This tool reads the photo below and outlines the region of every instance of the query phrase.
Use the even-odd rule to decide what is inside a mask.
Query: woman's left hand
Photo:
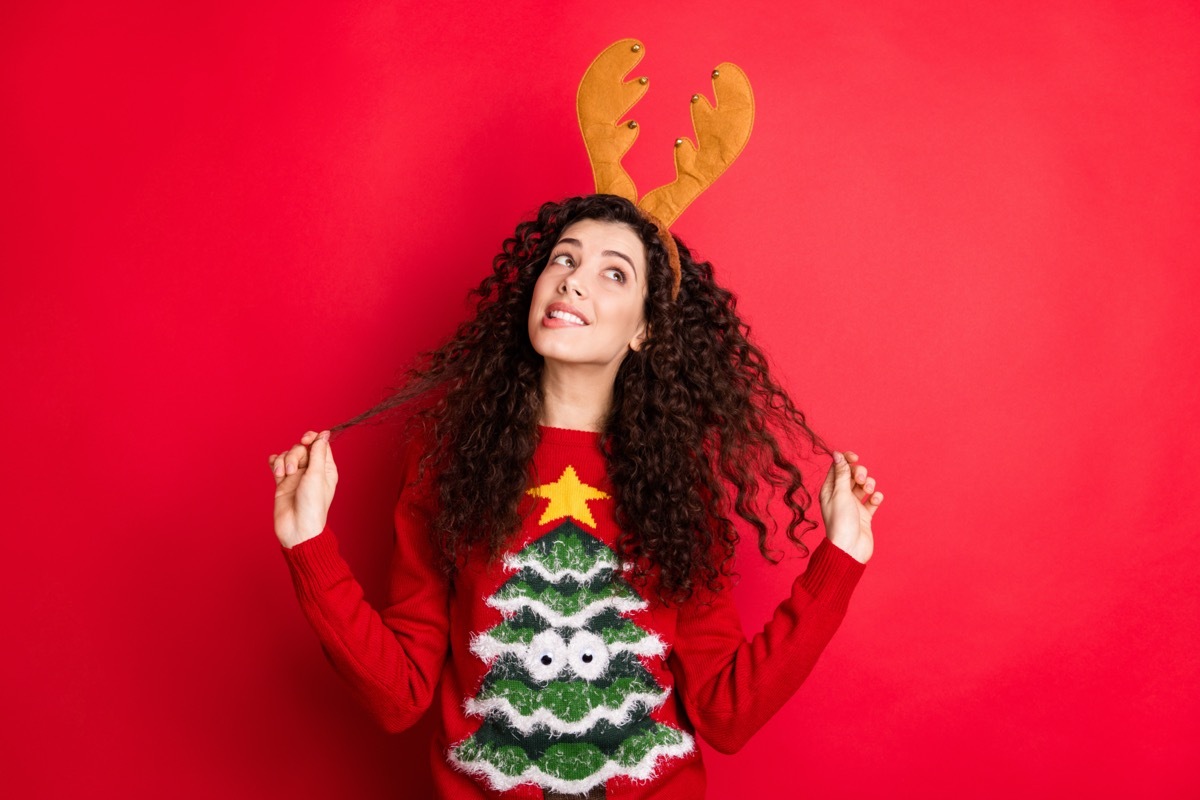
[[[874,514],[883,500],[883,495],[875,489],[875,479],[868,476],[867,468],[858,463],[858,455],[849,451],[842,453],[834,451],[834,459],[820,491],[820,502],[828,540],[861,563],[867,563],[873,552],[873,538],[871,523]]]

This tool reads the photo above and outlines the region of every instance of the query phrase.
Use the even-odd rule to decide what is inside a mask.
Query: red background
[[[888,498],[877,519],[878,548],[844,625],[806,685],[739,755],[707,754],[713,796],[1195,796],[1200,791],[1197,615],[1197,268],[1200,252],[1200,13],[1193,2],[771,4],[692,2],[671,12],[649,3],[340,4],[336,3],[20,3],[0,10],[4,413],[3,658],[0,704],[0,787],[7,796],[396,797],[428,788],[423,726],[396,738],[376,730],[331,670],[300,614],[271,528],[268,453],[374,404],[408,358],[449,334],[503,238],[542,201],[592,190],[574,114],[574,89],[592,57],[616,38],[640,37],[652,90],[634,113],[643,129],[626,163],[643,191],[671,179],[671,140],[690,133],[687,99],[725,59],[747,70],[757,97],[756,129],[742,158],[674,227],[719,270],[797,401],[833,445],[860,451]],[[337,442],[342,478],[333,512],[344,552],[374,599],[384,586],[395,459],[384,428],[360,428]],[[749,633],[759,629],[804,562],[769,569],[748,552],[738,593]]]

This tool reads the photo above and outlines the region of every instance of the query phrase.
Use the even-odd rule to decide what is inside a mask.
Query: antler
[[[619,119],[642,98],[648,88],[648,80],[644,78],[624,83],[623,78],[644,56],[644,47],[636,39],[623,39],[612,44],[596,57],[585,73],[577,93],[577,108],[579,123],[594,173],[596,192],[623,196],[634,202],[638,200],[635,184],[619,162],[636,140],[638,132],[636,122],[618,126]]]
[[[691,113],[698,147],[686,138],[677,140],[675,149],[676,177],[673,182],[648,192],[638,203],[640,207],[656,216],[667,226],[732,164],[744,148],[750,136],[754,114],[753,96],[747,76],[737,65],[726,62],[718,66],[712,73],[713,88],[717,103],[715,108],[701,95],[693,95]]]

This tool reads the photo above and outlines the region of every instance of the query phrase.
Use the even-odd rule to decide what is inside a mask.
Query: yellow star
[[[570,516],[593,528],[598,527],[585,501],[601,499],[609,499],[610,495],[580,481],[573,467],[568,465],[558,480],[552,483],[544,484],[526,491],[529,495],[550,500],[540,520],[539,525]]]

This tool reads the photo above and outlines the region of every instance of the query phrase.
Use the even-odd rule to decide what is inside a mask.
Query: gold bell
[[[712,72],[712,76],[714,79],[718,77],[719,77],[719,70],[715,69]]]
[[[628,122],[628,126],[630,129],[634,129],[638,127],[638,122],[632,120]]]

